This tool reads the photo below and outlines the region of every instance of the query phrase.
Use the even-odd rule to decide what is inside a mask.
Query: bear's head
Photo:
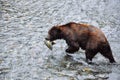
[[[62,32],[59,26],[55,26],[51,28],[48,32],[48,34],[46,38],[44,39],[51,41],[53,41],[57,39],[61,39],[62,37],[61,32]]]

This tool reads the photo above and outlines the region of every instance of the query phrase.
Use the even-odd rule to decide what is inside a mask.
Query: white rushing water
[[[120,0],[0,0],[0,80],[89,80],[87,79],[96,80],[100,79],[105,80],[119,80],[120,78],[120,43]],[[80,51],[72,55],[75,58],[72,60],[65,60],[64,58],[65,54],[66,44],[63,40],[61,41],[58,40],[56,45],[54,47],[53,51],[50,51],[44,44],[44,39],[47,34],[47,32],[52,26],[57,25],[64,24],[71,21],[78,22],[86,22],[102,29],[109,41],[113,52],[113,54],[117,62],[117,64],[115,65],[109,64],[108,60],[101,56],[102,55],[98,55],[94,58],[93,62],[97,63],[99,65],[90,65],[86,64],[85,60],[84,51]],[[99,73],[93,75],[92,73],[90,74],[83,70],[83,69],[87,67],[93,70],[95,70]]]

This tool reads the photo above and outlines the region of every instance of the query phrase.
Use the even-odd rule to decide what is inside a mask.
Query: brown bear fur
[[[111,63],[115,62],[115,60],[114,60],[110,46],[103,32],[99,29],[91,25],[86,24],[82,23],[79,23],[71,22],[64,25],[56,26],[55,26],[50,29],[48,33],[48,37],[45,39],[52,41],[56,40],[57,39],[64,39],[66,42],[68,46],[68,48],[66,50],[67,53],[73,53],[79,50],[79,47],[83,49],[84,51],[85,49],[86,60],[89,64],[89,61],[92,61],[92,59],[99,51],[104,57],[108,58]]]

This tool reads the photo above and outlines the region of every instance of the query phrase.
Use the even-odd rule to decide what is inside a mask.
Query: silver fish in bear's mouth
[[[46,40],[44,42],[47,47],[51,50],[53,49],[53,45],[56,44],[52,41]]]

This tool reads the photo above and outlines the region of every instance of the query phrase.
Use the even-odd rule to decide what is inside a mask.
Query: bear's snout
[[[50,40],[50,35],[46,35],[48,36],[44,39],[46,40]]]
[[[47,38],[46,36],[45,40],[49,40],[48,36]]]

